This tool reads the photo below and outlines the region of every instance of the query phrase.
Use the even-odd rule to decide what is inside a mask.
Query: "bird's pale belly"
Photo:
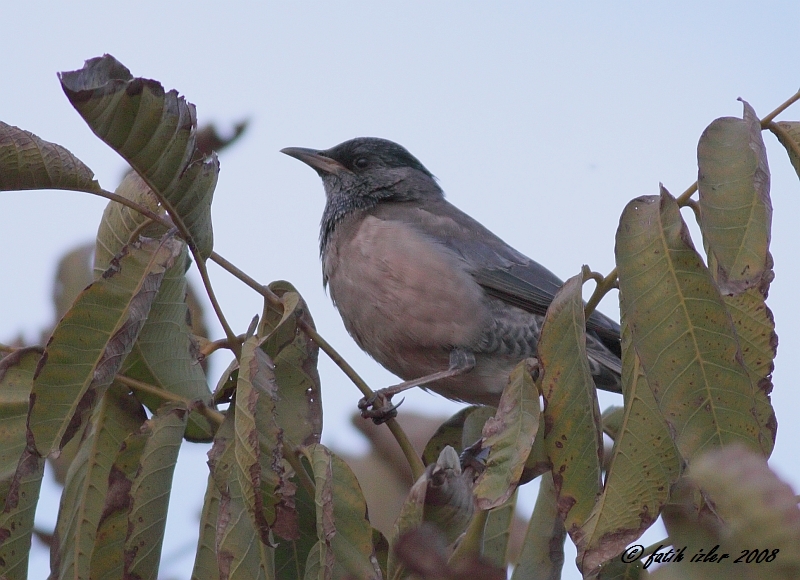
[[[418,378],[448,368],[450,351],[457,347],[473,350],[491,319],[483,290],[464,269],[457,256],[401,222],[381,220],[370,216],[362,220],[357,230],[347,239],[334,239],[322,261],[332,298],[341,314],[347,329],[359,345],[385,367],[404,379]],[[509,375],[496,377],[500,366],[513,368],[513,361],[488,361],[479,356],[476,368],[464,375],[431,385],[432,389],[449,397],[476,402],[495,402]],[[339,259],[340,255],[348,256],[347,261]],[[486,389],[494,392],[487,396]]]

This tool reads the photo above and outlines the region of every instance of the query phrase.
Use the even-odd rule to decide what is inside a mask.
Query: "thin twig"
[[[760,121],[762,129],[772,128],[770,126],[775,117],[785,110],[800,99],[800,90],[788,99],[763,118]],[[688,189],[677,198],[679,206],[684,207],[689,199],[698,190],[698,184],[696,180]],[[790,138],[789,142],[794,142]]]
[[[606,276],[599,280],[592,295],[589,300],[588,300],[584,310],[585,317],[588,319],[604,296],[612,289],[617,287],[617,268],[615,268]],[[592,276],[593,279],[597,279]]]
[[[761,120],[761,124],[762,128],[766,128],[774,119],[778,115],[800,99],[800,90],[793,95],[783,103]]]
[[[115,380],[127,386],[133,390],[153,395],[161,399],[166,401],[182,403],[188,406],[191,405],[192,401],[183,397],[170,392],[153,385],[122,375],[116,375]],[[205,405],[201,405],[195,409],[213,423],[219,426],[225,418],[224,414]]]
[[[683,192],[676,200],[679,206],[684,207],[691,197],[698,189],[698,183],[696,180],[692,185]]]
[[[295,448],[289,449],[285,447],[283,455],[297,475],[300,484],[312,498],[315,496],[316,488],[315,484],[304,467],[296,449]]]
[[[102,189],[97,190],[83,190],[85,191],[118,202],[167,227],[177,227],[181,237],[185,240],[194,259],[213,309],[230,343],[232,349],[238,358],[240,351],[240,347],[237,342],[235,334],[226,319],[218,302],[210,280],[204,259],[200,255],[192,236],[180,217],[168,201],[161,196],[159,198],[172,220],[159,215],[143,206],[119,195]],[[148,183],[152,190],[156,191],[152,184]],[[146,176],[142,176],[143,181],[147,182]]]
[[[200,355],[205,358],[217,351],[224,348],[232,350],[231,342],[226,338],[213,341],[209,341],[200,348]],[[238,335],[236,342],[237,345],[242,343],[245,339],[245,335]]]
[[[299,328],[332,360],[361,392],[364,397],[370,397],[374,394],[372,390],[349,363],[309,324],[302,319],[298,319],[297,323]],[[266,286],[259,283],[219,254],[212,252],[210,259],[260,294],[272,305],[283,307],[281,299]],[[415,480],[424,472],[425,467],[403,429],[394,418],[385,421],[387,425],[405,456],[408,462]]]

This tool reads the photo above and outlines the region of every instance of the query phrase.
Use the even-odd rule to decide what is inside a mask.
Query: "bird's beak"
[[[295,158],[305,163],[314,169],[320,174],[338,174],[344,171],[348,171],[346,167],[335,160],[324,155],[322,151],[309,148],[295,147],[288,147],[281,150],[280,152]]]

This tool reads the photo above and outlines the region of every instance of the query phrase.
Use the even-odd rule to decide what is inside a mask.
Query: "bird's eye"
[[[366,168],[369,164],[369,160],[366,157],[362,157],[355,160],[354,165],[357,168],[362,169]]]

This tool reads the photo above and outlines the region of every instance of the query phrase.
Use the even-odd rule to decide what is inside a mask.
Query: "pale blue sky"
[[[325,198],[315,172],[277,152],[285,146],[327,147],[356,136],[382,136],[402,143],[437,176],[449,199],[519,249],[566,279],[585,263],[604,273],[613,267],[614,234],[622,207],[634,196],[657,193],[659,181],[677,195],[696,179],[696,142],[704,127],[716,117],[741,114],[740,96],[763,116],[800,87],[798,2],[430,2],[381,3],[359,2],[143,2],[16,3],[5,14],[0,119],[67,147],[94,170],[104,188],[115,188],[125,164],[91,133],[61,93],[55,72],[80,68],[85,59],[110,52],[137,75],[156,79],[196,103],[200,121],[226,125],[247,116],[253,123],[240,144],[224,154],[213,210],[217,251],[263,282],[290,279],[307,299],[319,329],[375,388],[393,383],[393,377],[357,349],[322,291],[316,227]],[[105,202],[87,195],[67,192],[2,193],[0,272],[0,341],[22,332],[31,340],[52,318],[50,295],[54,265],[62,250],[93,237]],[[781,147],[765,134],[773,177],[775,279],[768,302],[776,317],[780,342],[773,398],[780,426],[772,466],[800,491],[796,446],[800,440],[800,396],[795,386],[800,372],[800,335],[795,295],[800,282],[797,260],[800,185]],[[359,394],[327,359],[321,356],[327,444],[340,449],[364,449],[347,421]],[[165,554],[189,541],[204,479],[204,450],[195,448],[181,466],[191,474],[179,484],[183,503],[188,524],[172,521]],[[241,332],[261,307],[257,295],[214,267],[213,282],[230,321]],[[408,395],[405,409],[449,414],[458,406],[421,392]],[[162,569],[162,577],[188,578],[192,560],[177,560]],[[45,576],[48,558],[39,550],[30,577]],[[615,293],[599,307],[615,318],[619,316]],[[56,518],[51,504],[40,515],[43,524]],[[782,117],[800,119],[800,105]],[[566,578],[577,577],[568,555]]]

